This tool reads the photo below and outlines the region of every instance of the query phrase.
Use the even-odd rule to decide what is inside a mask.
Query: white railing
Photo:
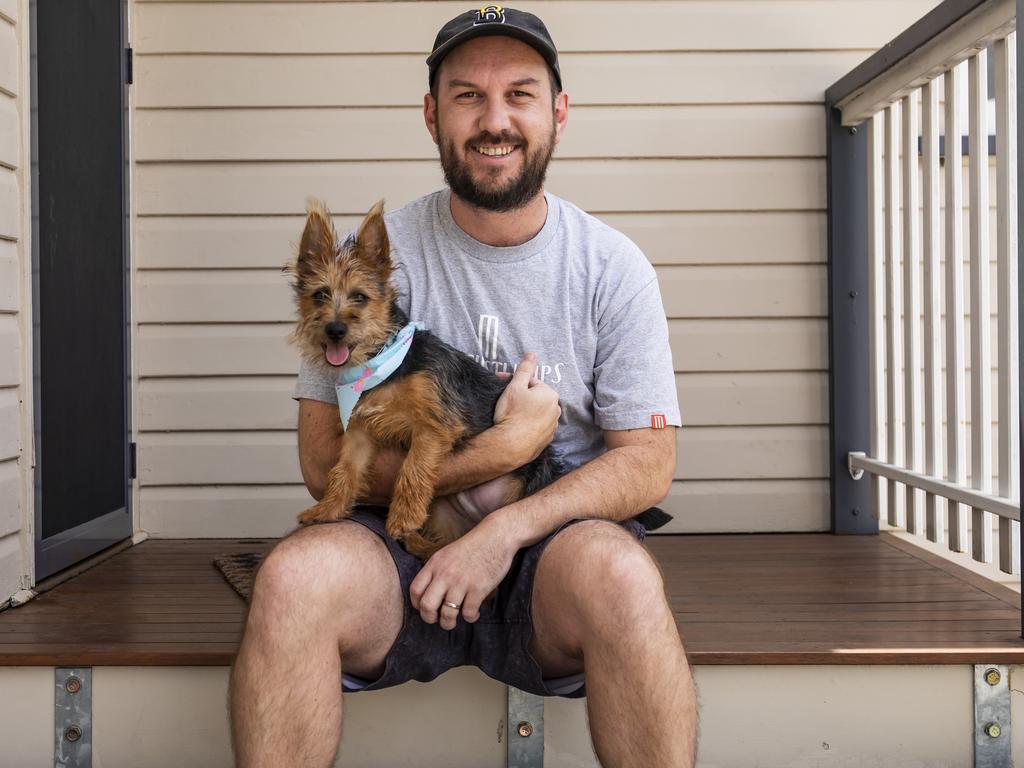
[[[872,474],[872,499],[882,520],[959,552],[969,552],[976,561],[993,562],[994,521],[998,519],[999,567],[1008,573],[1020,574],[1018,277],[1017,272],[1017,112],[1015,3],[996,1],[972,4],[972,12],[909,53],[887,70],[831,106],[842,111],[842,124],[867,131],[868,368],[871,456],[855,450],[848,457],[850,475]],[[961,140],[965,114],[967,125],[967,227],[963,227],[964,175]],[[992,55],[994,111],[988,95],[988,59]],[[994,164],[989,154],[990,135],[996,136]],[[990,184],[995,184],[995,213],[990,210]],[[993,257],[997,266],[994,291],[990,274]]]

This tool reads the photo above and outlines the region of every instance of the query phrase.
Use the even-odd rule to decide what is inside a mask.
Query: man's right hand
[[[535,353],[527,352],[511,378],[510,382],[496,404],[494,416],[494,426],[500,429],[508,442],[509,449],[517,453],[518,466],[528,463],[538,456],[553,439],[561,414],[556,391],[534,377],[537,363]]]

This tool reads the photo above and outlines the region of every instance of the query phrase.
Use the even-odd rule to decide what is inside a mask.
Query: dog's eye
[[[318,303],[324,303],[330,300],[330,293],[327,291],[322,289],[314,293],[313,296],[314,301]]]
[[[368,297],[364,293],[356,292],[351,295],[350,299],[353,303],[360,304],[364,304],[368,301]]]

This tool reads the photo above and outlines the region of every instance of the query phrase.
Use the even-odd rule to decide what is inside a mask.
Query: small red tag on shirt
[[[651,427],[654,429],[661,429],[666,428],[667,425],[666,418],[663,414],[652,414],[651,419]]]

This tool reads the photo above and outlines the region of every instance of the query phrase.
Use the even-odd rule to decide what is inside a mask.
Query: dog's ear
[[[330,214],[323,202],[314,198],[308,198],[307,203],[307,218],[300,244],[299,257],[300,262],[307,259],[322,263],[326,263],[335,257],[336,249],[336,235]]]
[[[366,216],[360,226],[356,238],[356,244],[359,249],[364,260],[374,266],[384,274],[389,275],[392,270],[389,241],[383,216],[384,200],[382,199],[376,202]]]

